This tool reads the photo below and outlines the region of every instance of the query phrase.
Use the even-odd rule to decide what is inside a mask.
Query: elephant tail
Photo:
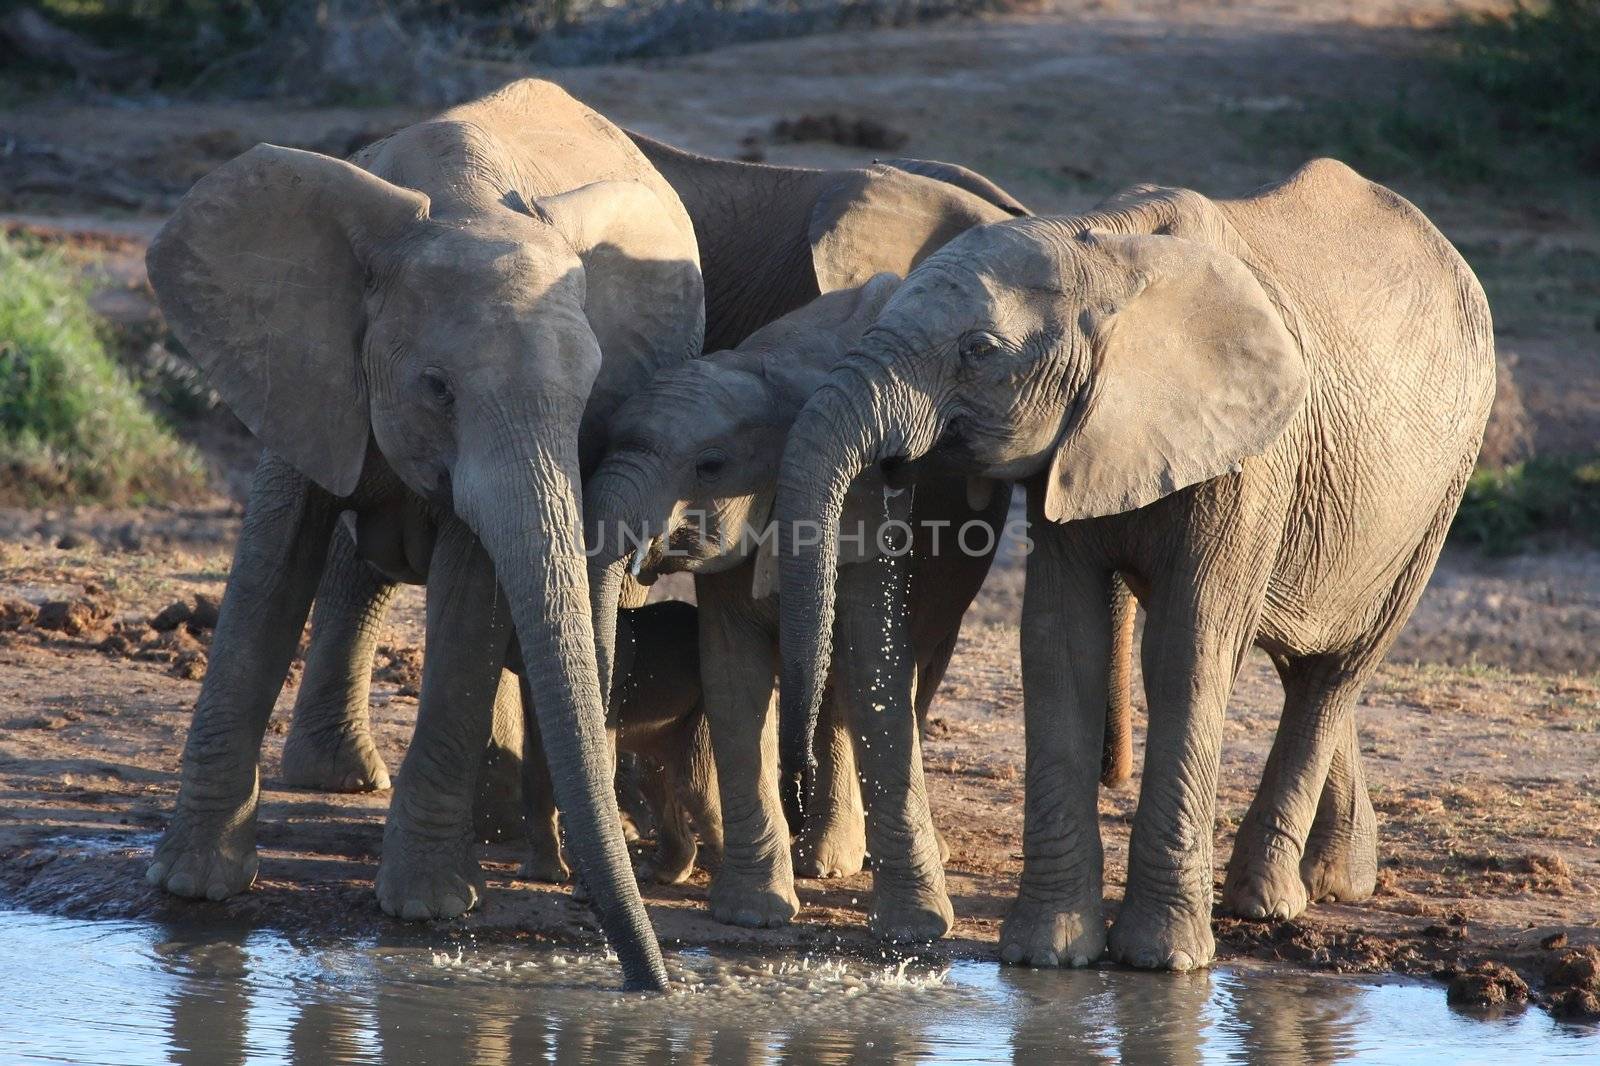
[[[1122,576],[1113,574],[1111,588],[1111,642],[1109,662],[1108,697],[1102,759],[1101,781],[1106,787],[1115,788],[1124,785],[1132,776],[1132,649],[1137,604]]]

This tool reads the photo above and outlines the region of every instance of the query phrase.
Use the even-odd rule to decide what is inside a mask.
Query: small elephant
[[[697,863],[713,869],[721,859],[722,833],[716,774],[702,698],[696,607],[682,602],[666,601],[621,611],[617,621],[618,665],[611,699],[619,753],[641,757],[636,783],[655,823],[658,844],[647,875],[663,884],[687,880]],[[562,882],[570,874],[562,853],[555,804],[535,717],[529,713],[514,674],[503,678],[489,763],[481,780],[477,830],[480,837],[495,839],[513,835],[507,825],[520,820],[531,850],[522,874],[533,881]],[[482,817],[485,811],[501,812],[520,804],[520,816]],[[619,791],[629,775],[619,774]]]
[[[1238,831],[1221,901],[1243,917],[1293,917],[1314,897],[1362,898],[1375,884],[1375,820],[1361,775],[1353,707],[1421,594],[1475,461],[1494,390],[1495,362],[1489,310],[1481,287],[1454,247],[1408,202],[1332,160],[1319,160],[1244,200],[1212,200],[1190,190],[1136,187],[1083,216],[1021,219],[973,229],[915,268],[854,353],[815,391],[788,436],[775,508],[779,523],[837,521],[861,472],[931,458],[960,473],[1025,482],[1033,547],[1027,563],[1022,645],[1027,754],[1024,864],[1018,896],[1000,934],[1002,959],[1036,965],[1085,964],[1105,951],[1133,966],[1184,970],[1210,961],[1214,808],[1224,710],[1242,659],[1253,642],[1272,658],[1285,685],[1285,708],[1259,790]],[[1111,627],[1108,586],[1121,573],[1148,612],[1142,651],[1150,725],[1125,898],[1108,938],[1102,914],[1102,856],[1095,798]],[[823,693],[834,632],[835,545],[829,537],[781,555],[782,713],[804,737]]]
[[[585,492],[601,682],[613,672],[610,624],[625,574],[694,573],[700,610],[701,661],[726,820],[726,856],[712,883],[710,906],[717,919],[743,925],[781,925],[796,914],[787,827],[780,803],[771,714],[779,604],[772,602],[770,541],[762,540],[789,425],[807,399],[873,322],[900,283],[899,277],[883,273],[856,287],[831,292],[752,334],[738,346],[663,372],[618,410],[610,426],[608,450]],[[809,812],[793,850],[794,871],[816,877],[855,873],[870,850],[875,877],[870,926],[887,940],[919,941],[944,935],[953,918],[943,879],[943,851],[929,814],[917,736],[956,642],[964,612],[986,577],[1009,505],[1009,492],[973,504],[963,478],[929,478],[911,495],[890,500],[915,534],[909,555],[862,537],[838,577],[840,608],[826,731],[815,738],[821,813]],[[886,506],[885,481],[871,474],[852,487],[839,530],[877,537]],[[1126,722],[1126,679],[1116,690],[1125,703],[1111,717]],[[866,837],[860,828],[860,792],[867,796]],[[851,768],[856,758],[862,765],[860,786]]]

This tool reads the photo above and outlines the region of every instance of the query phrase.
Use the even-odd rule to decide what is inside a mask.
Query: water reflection
[[[1040,973],[969,961],[943,968],[818,960],[771,961],[687,953],[672,960],[681,991],[664,998],[611,992],[614,966],[602,957],[505,947],[436,949],[413,941],[314,948],[266,932],[184,934],[144,924],[76,922],[0,911],[0,1062],[242,1063],[597,1063],[702,1066],[887,1066],[938,1061],[1030,1064],[1064,1061],[1182,1064],[1228,1061],[1286,1063],[1600,1057],[1600,1033],[1557,1024],[1536,1011],[1490,1023],[1450,1013],[1437,986],[1363,983],[1301,974],[1230,968],[1179,977],[1103,970]]]

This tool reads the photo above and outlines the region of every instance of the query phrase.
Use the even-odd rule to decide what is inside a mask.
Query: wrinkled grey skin
[[[716,774],[702,697],[696,607],[687,603],[667,601],[621,611],[616,623],[619,655],[611,700],[618,752],[642,757],[636,782],[657,833],[656,854],[640,875],[669,885],[690,877],[697,862],[713,870],[721,859],[722,837]],[[512,772],[480,777],[480,799],[476,820],[479,837],[499,839],[519,834],[507,830],[514,821],[528,837],[529,853],[522,872],[528,880],[565,882],[569,871],[562,854],[555,807],[536,719],[526,719],[516,678],[508,673],[502,683],[493,738],[494,759]],[[500,810],[520,805],[518,816],[484,819],[484,810]],[[618,790],[631,783],[619,773]]]
[[[780,804],[772,702],[778,617],[768,590],[759,590],[761,560],[756,538],[766,525],[788,428],[804,402],[875,318],[900,281],[885,273],[858,287],[830,293],[751,335],[739,346],[661,373],[619,409],[611,422],[608,451],[586,487],[586,518],[602,686],[613,658],[608,620],[618,617],[616,598],[631,557],[648,577],[669,572],[695,573],[705,691],[725,815],[725,855],[711,885],[710,909],[723,922],[752,926],[783,925],[797,913],[788,827]],[[857,872],[867,851],[875,858],[871,926],[885,939],[915,941],[937,938],[949,930],[952,914],[923,782],[917,730],[955,642],[964,611],[986,576],[1007,508],[1003,493],[974,510],[967,502],[964,478],[919,487],[911,517],[948,522],[943,552],[933,554],[924,535],[914,556],[896,559],[868,544],[839,573],[839,647],[833,663],[832,717],[841,725],[818,739],[821,820],[810,810],[792,857],[803,875],[839,876]],[[871,476],[856,488],[844,526],[876,537],[886,509],[883,482]],[[857,817],[845,818],[855,792],[851,734],[869,807],[865,840]],[[978,553],[954,551],[955,531],[969,522],[982,529],[967,534]]]
[[[966,474],[1026,480],[1034,550],[1028,560],[1021,646],[1028,754],[1023,872],[1018,896],[1000,936],[1006,962],[1084,965],[1105,951],[1133,966],[1185,970],[1211,959],[1212,832],[1223,714],[1239,664],[1252,641],[1271,655],[1285,684],[1285,710],[1260,788],[1238,832],[1222,903],[1241,916],[1295,916],[1311,898],[1366,896],[1375,879],[1374,817],[1360,775],[1352,706],[1420,595],[1475,459],[1494,389],[1490,315],[1480,286],[1454,249],[1410,203],[1325,159],[1248,199],[1215,202],[1190,191],[1137,188],[1083,217],[1020,220],[979,228],[953,241],[912,273],[853,356],[813,395],[788,438],[776,507],[779,520],[833,521],[856,475],[889,459],[931,459]],[[1143,651],[1150,729],[1126,895],[1107,941],[1096,797],[1110,631],[1107,591],[1113,572],[1123,574],[1148,612]],[[836,566],[826,543],[781,557],[784,726],[799,740],[784,755],[798,762],[828,666]]]
[[[814,299],[821,291],[859,284],[880,270],[903,271],[931,249],[978,222],[1023,212],[1023,208],[985,179],[954,165],[912,160],[857,170],[820,171],[737,163],[694,156],[635,134],[630,137],[677,193],[693,221],[705,284],[708,349],[731,347],[762,326]],[[318,613],[295,722],[307,740],[289,739],[311,772],[296,775],[297,782],[325,788],[376,782],[384,772],[366,735],[365,714],[370,657],[388,585],[363,573],[357,553],[335,548],[318,593]],[[422,725],[431,721],[484,720],[473,735],[487,736],[490,699],[477,700],[469,714],[459,697],[436,713],[425,691],[413,758],[426,757],[441,782],[474,780],[473,748],[456,741],[436,745]],[[451,916],[476,903],[475,869],[462,862],[461,875],[423,899],[425,916]],[[475,679],[456,675],[439,689],[493,693],[499,670],[481,657],[451,663],[453,672],[466,664],[479,672]],[[439,811],[435,830],[468,854],[471,832],[465,804]],[[359,542],[405,541],[417,536],[405,515],[392,526],[372,521],[360,530]],[[421,573],[387,566],[392,579],[418,580]],[[429,642],[429,672],[446,643]],[[852,789],[829,787],[835,797],[855,796]],[[849,785],[848,762],[834,777]]]
[[[317,582],[337,514],[351,510],[363,554],[392,575],[433,574],[437,586],[428,603],[429,659],[418,731],[391,808],[378,887],[385,910],[410,918],[461,912],[471,903],[477,869],[459,824],[470,817],[473,774],[457,775],[444,751],[482,752],[514,622],[574,857],[630,987],[664,988],[666,972],[634,881],[614,800],[606,715],[594,670],[581,537],[580,455],[632,382],[700,350],[704,300],[692,225],[671,188],[618,129],[551,84],[527,80],[397,133],[362,153],[357,164],[261,145],[196,184],[151,247],[148,267],[166,317],[226,401],[266,445],[219,621],[213,659],[189,734],[177,810],[149,869],[150,880],[179,895],[220,898],[249,886],[255,875],[254,825],[260,740]]]

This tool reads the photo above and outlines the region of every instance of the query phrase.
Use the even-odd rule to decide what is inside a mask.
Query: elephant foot
[[[221,816],[197,814],[180,806],[155,849],[146,872],[146,881],[176,896],[193,899],[221,900],[247,890],[256,878],[259,862],[254,842],[255,820],[255,802],[253,798],[241,808]]]
[[[391,787],[390,775],[367,730],[319,733],[291,728],[282,753],[280,771],[283,782],[289,787],[331,792],[350,793],[385,791]]]
[[[792,863],[795,876],[805,878],[828,879],[852,876],[864,868],[866,857],[866,846],[864,833],[858,825],[854,830],[831,820],[815,831],[803,829],[792,845]]]
[[[1310,900],[1350,902],[1369,898],[1375,892],[1377,876],[1377,854],[1375,833],[1321,838],[1314,832],[1300,866],[1300,876]]]
[[[767,871],[740,871],[725,863],[713,880],[709,904],[712,915],[718,922],[749,928],[774,928],[786,925],[799,913],[799,901],[791,884]]]
[[[1111,955],[1118,962],[1138,968],[1182,972],[1208,965],[1214,956],[1215,944],[1211,928],[1209,893],[1204,893],[1195,907],[1158,902],[1135,890],[1130,890],[1110,931],[1108,944]]]
[[[1230,861],[1221,896],[1222,907],[1227,911],[1242,918],[1258,920],[1289,920],[1304,912],[1309,902],[1308,886],[1302,879],[1299,858],[1281,845],[1241,852],[1236,844],[1235,854]]]
[[[874,899],[868,923],[873,934],[881,940],[890,943],[919,943],[940,939],[953,928],[954,913],[949,898],[942,885],[902,884],[890,889],[882,884],[883,878],[880,871],[875,877]]]
[[[648,879],[661,884],[678,884],[689,880],[693,873],[698,849],[692,838],[687,841],[675,840],[659,841],[653,857],[641,868],[641,880]]]
[[[1003,924],[999,941],[1001,958],[1006,964],[1036,967],[1084,967],[1095,961],[1105,951],[1106,935],[1104,922],[1098,902],[1091,906],[1032,901],[1020,898],[1014,902]]]
[[[570,878],[570,870],[559,851],[553,854],[542,852],[531,853],[523,862],[519,869],[519,878],[528,881],[553,884],[563,884]]]
[[[476,906],[481,894],[482,875],[469,840],[444,841],[423,838],[396,827],[391,819],[385,838],[376,884],[380,905],[385,913],[405,921],[457,918]]]
[[[520,767],[514,760],[486,756],[480,768],[479,785],[474,798],[472,815],[474,836],[480,841],[488,843],[504,843],[522,840],[530,834],[523,800]]]

